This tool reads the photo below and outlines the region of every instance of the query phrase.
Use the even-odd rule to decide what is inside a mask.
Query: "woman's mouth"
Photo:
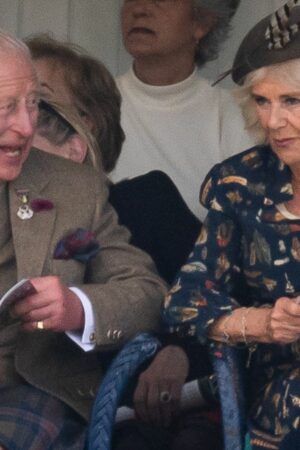
[[[289,146],[290,144],[294,142],[295,138],[291,138],[293,137],[289,138],[275,139],[273,137],[272,141],[277,148],[285,148]]]

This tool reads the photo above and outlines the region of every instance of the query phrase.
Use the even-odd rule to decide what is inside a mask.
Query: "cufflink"
[[[123,335],[122,331],[120,330],[118,330],[117,333],[117,339],[120,339]]]
[[[89,340],[91,343],[95,342],[96,339],[95,334],[93,331],[89,336]]]

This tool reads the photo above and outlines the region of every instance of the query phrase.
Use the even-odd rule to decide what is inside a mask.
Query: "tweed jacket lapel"
[[[29,277],[38,276],[42,274],[44,264],[49,246],[56,215],[55,204],[52,210],[36,212],[31,219],[23,220],[17,216],[17,211],[21,204],[18,194],[18,190],[27,190],[28,194],[29,202],[36,198],[47,198],[47,186],[50,179],[45,167],[40,162],[33,154],[29,158],[34,160],[34,164],[31,162],[29,171],[29,164],[25,163],[21,175],[14,181],[10,183],[9,190],[9,195],[10,215],[14,245],[17,262],[18,279]]]

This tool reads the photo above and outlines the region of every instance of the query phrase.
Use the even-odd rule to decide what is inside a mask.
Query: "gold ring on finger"
[[[36,328],[40,330],[43,330],[44,328],[44,322],[42,321],[38,321],[36,325]]]

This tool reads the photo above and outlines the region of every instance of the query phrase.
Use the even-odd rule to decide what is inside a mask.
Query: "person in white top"
[[[201,77],[201,69],[206,62],[216,56],[220,45],[225,39],[230,28],[230,20],[240,1],[234,0],[165,0],[161,1],[143,0],[124,0],[122,8],[122,30],[124,46],[134,59],[130,70],[116,80],[122,96],[121,123],[126,135],[122,153],[112,177],[114,181],[133,177],[157,168],[167,173],[176,185],[190,208],[202,220],[205,214],[198,201],[199,187],[209,169],[217,162],[253,144],[245,129],[240,112],[229,92],[218,87],[211,87],[211,82]]]

